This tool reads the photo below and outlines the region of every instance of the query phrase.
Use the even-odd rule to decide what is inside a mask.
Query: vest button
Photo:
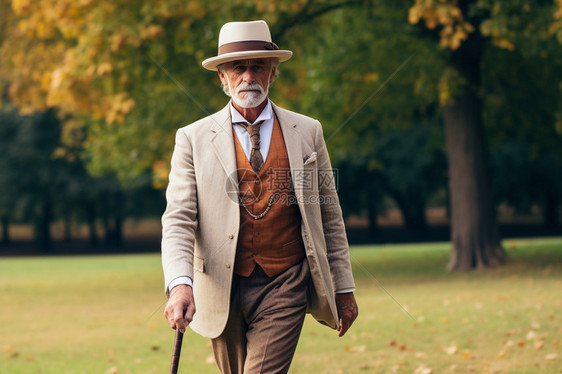
[[[228,237],[229,239],[233,239],[234,237],[234,235],[233,234],[229,234]]]
[[[258,185],[260,184],[260,180],[258,178],[256,181],[255,179],[255,184]]]
[[[231,265],[229,264],[227,264],[225,265],[227,269],[230,269]]]

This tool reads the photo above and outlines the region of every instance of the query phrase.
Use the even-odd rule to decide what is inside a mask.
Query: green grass
[[[443,243],[416,245],[354,246],[351,253],[357,284],[356,294],[360,309],[359,319],[347,335],[340,339],[335,332],[307,317],[291,373],[413,373],[425,367],[439,373],[562,373],[562,330],[560,313],[562,309],[562,238],[508,241],[503,244],[512,260],[508,266],[492,270],[449,274],[444,271],[449,256],[450,244]],[[55,257],[41,258],[1,258],[0,264],[0,374],[67,373],[164,373],[168,371],[173,335],[162,316],[164,297],[159,255],[130,255],[126,256]],[[207,340],[190,332],[185,335],[180,368],[181,373],[218,373],[212,359],[212,352]]]

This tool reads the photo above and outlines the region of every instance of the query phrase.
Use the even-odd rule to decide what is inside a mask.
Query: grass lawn
[[[562,238],[504,241],[511,260],[509,265],[498,269],[451,275],[444,271],[450,251],[450,243],[415,245],[355,246],[351,253],[357,284],[356,294],[361,314],[349,334],[340,339],[335,332],[307,317],[291,373],[562,373]],[[159,255],[143,255],[71,257],[1,258],[0,263],[0,374],[69,373],[168,373],[174,335],[162,316],[164,297]],[[180,373],[217,373],[208,341],[189,331],[185,336],[180,367]]]

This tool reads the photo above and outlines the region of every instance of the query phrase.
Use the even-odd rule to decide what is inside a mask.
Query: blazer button
[[[233,234],[229,234],[228,237],[229,239],[233,239],[234,237],[234,235]]]
[[[231,267],[231,265],[229,264],[227,264],[225,265],[227,269],[230,269]]]

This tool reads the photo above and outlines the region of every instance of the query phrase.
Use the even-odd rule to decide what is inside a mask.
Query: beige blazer
[[[177,131],[167,193],[167,207],[163,217],[162,260],[166,285],[178,276],[190,276],[194,282],[194,296],[196,312],[190,328],[208,338],[218,337],[223,331],[227,321],[240,218],[235,151],[229,105],[222,110]],[[278,118],[286,144],[294,187],[302,217],[302,233],[311,274],[308,310],[318,321],[335,329],[339,325],[334,295],[336,291],[355,287],[350,264],[348,245],[329,158],[319,121],[272,105]]]

